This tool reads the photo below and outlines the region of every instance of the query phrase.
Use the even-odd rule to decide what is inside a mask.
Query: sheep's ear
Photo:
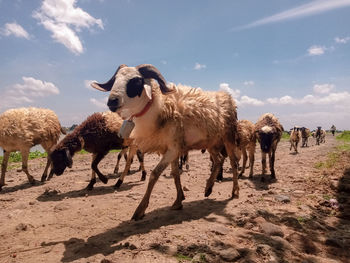
[[[151,99],[152,101],[152,89],[150,85],[144,84],[144,89],[146,94],[150,101]]]
[[[106,92],[111,90],[115,81],[116,76],[119,70],[124,67],[127,67],[127,65],[123,64],[118,67],[118,68],[111,78],[111,79],[106,82],[101,84],[102,83],[93,82],[89,85],[92,85],[90,86],[98,90]]]
[[[65,153],[66,151],[67,162],[67,166],[70,168],[72,168],[73,160],[72,162],[72,157],[68,148],[66,148],[66,149]]]
[[[152,78],[158,81],[160,88],[161,92],[164,94],[169,94],[175,91],[173,88],[168,87],[164,78],[161,74],[157,68],[150,64],[142,64],[136,67],[136,68],[144,78]]]

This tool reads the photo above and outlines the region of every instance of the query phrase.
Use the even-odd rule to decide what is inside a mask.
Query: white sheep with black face
[[[184,198],[180,180],[178,161],[180,156],[190,150],[197,149],[207,149],[213,160],[213,168],[205,189],[205,196],[210,196],[216,177],[225,158],[219,153],[224,144],[230,160],[233,172],[233,185],[232,196],[238,197],[239,187],[238,187],[236,158],[234,152],[236,148],[237,118],[235,102],[227,92],[205,92],[199,89],[181,85],[167,84],[160,72],[153,65],[146,64],[135,67],[120,66],[111,79],[104,84],[93,83],[92,87],[105,91],[111,91],[107,105],[111,110],[119,113],[124,120],[132,119],[135,125],[130,137],[134,139],[135,143],[142,152],[156,152],[162,155],[161,160],[152,172],[145,195],[132,217],[136,220],[142,218],[148,205],[150,196],[153,188],[160,175],[169,164],[171,164],[171,173],[174,179],[177,191],[177,197],[172,207],[174,209],[181,209]]]

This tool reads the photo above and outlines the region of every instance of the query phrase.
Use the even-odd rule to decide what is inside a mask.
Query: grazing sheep
[[[292,131],[291,130],[290,139],[290,149],[291,151],[293,147],[295,151],[295,153],[298,153],[297,146],[298,148],[298,144],[300,140],[301,136],[300,128],[298,127],[294,127]]]
[[[248,159],[247,151],[248,151],[249,157],[249,162],[250,170],[249,177],[253,177],[254,157],[256,144],[255,125],[251,122],[247,120],[239,120],[238,123],[237,128],[238,132],[239,150],[237,155],[238,157],[238,163],[240,159],[242,154],[243,154],[243,162],[241,171],[239,175],[239,177],[243,175],[245,171],[247,159]]]
[[[4,154],[2,164],[0,184],[0,190],[5,184],[5,175],[9,157],[11,152],[16,151],[20,151],[22,156],[22,169],[26,174],[28,179],[31,184],[35,183],[34,177],[30,175],[28,169],[28,159],[30,148],[38,144],[42,146],[49,155],[50,151],[50,148],[57,143],[61,133],[65,134],[65,132],[62,128],[56,114],[52,110],[40,108],[28,107],[30,108],[25,108],[11,109],[6,111],[0,115],[0,147],[4,149]],[[42,177],[46,177],[51,161],[48,155],[46,165]]]
[[[67,166],[71,168],[73,163],[72,156],[78,151],[84,149],[89,152],[93,153],[92,161],[91,165],[92,171],[91,179],[87,187],[88,190],[92,190],[94,185],[96,182],[96,173],[102,182],[106,184],[108,181],[107,177],[100,172],[98,165],[108,152],[113,149],[122,149],[118,156],[118,160],[114,170],[114,174],[118,174],[119,163],[121,156],[125,154],[128,144],[125,143],[123,139],[118,136],[118,133],[122,123],[121,119],[117,114],[110,112],[103,113],[95,113],[90,116],[57,144],[52,150],[51,157],[53,164],[52,172],[49,177],[50,178],[53,174],[62,175]],[[142,170],[142,176],[141,180],[145,180],[146,174],[141,157],[140,161]],[[127,162],[131,162],[132,153],[129,154]],[[117,183],[115,187],[119,187],[121,183]],[[125,169],[129,170],[130,165]],[[137,154],[139,158],[141,153]]]
[[[274,115],[270,113],[266,113],[261,116],[258,121],[255,125],[255,130],[256,136],[260,144],[262,156],[262,174],[261,181],[264,181],[264,176],[266,172],[266,154],[270,155],[269,156],[269,163],[271,175],[272,178],[275,179],[275,172],[274,168],[275,156],[275,152],[277,148],[277,145],[280,140],[282,136],[283,131],[283,127],[278,120]]]
[[[92,83],[92,87],[105,91],[111,91],[107,105],[111,111],[116,111],[125,119],[132,119],[136,125],[130,136],[135,139],[135,144],[144,152],[156,152],[162,154],[161,160],[153,170],[149,180],[147,190],[141,202],[137,208],[132,218],[137,220],[142,218],[148,205],[152,190],[160,175],[169,164],[171,164],[171,173],[174,179],[177,191],[177,197],[172,207],[174,209],[181,209],[184,196],[180,180],[178,159],[184,153],[193,149],[207,149],[213,159],[214,167],[206,184],[205,193],[206,197],[210,195],[219,170],[224,160],[219,153],[221,145],[225,145],[231,163],[233,174],[233,185],[232,196],[238,196],[239,189],[237,177],[237,169],[235,153],[237,126],[237,118],[235,102],[227,92],[205,92],[199,89],[181,85],[167,84],[160,72],[152,65],[144,64],[134,67],[120,66],[110,80],[104,84]]]
[[[301,128],[302,145],[301,147],[308,147],[308,138],[310,137],[310,133],[311,134],[309,129],[304,127]]]

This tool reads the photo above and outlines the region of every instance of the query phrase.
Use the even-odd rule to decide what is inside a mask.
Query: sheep
[[[295,151],[295,153],[298,153],[298,149],[297,149],[299,141],[300,141],[301,135],[300,128],[298,127],[294,127],[291,132],[290,137],[290,149],[291,151],[293,147]]]
[[[91,180],[85,189],[92,190],[94,185],[96,182],[96,173],[102,182],[106,184],[108,182],[108,178],[99,171],[98,165],[108,152],[113,149],[122,149],[118,156],[118,160],[114,170],[114,174],[118,174],[119,162],[122,155],[124,155],[130,142],[127,143],[118,135],[122,122],[121,118],[117,114],[110,112],[106,112],[102,113],[95,113],[91,115],[64,138],[53,148],[50,156],[53,163],[52,173],[50,173],[49,179],[53,174],[62,175],[67,166],[71,168],[73,163],[72,158],[77,151],[84,149],[89,152],[93,153],[91,166],[92,170]],[[145,180],[146,174],[143,163],[143,155],[139,151],[137,155],[141,164],[142,174],[141,180]],[[126,172],[129,171],[132,156],[135,151],[135,147],[131,145],[127,163],[129,163]],[[115,188],[119,188],[124,178],[124,171],[122,176],[115,185]]]
[[[16,151],[20,151],[22,156],[22,169],[26,174],[29,181],[32,185],[35,184],[35,180],[28,170],[28,159],[30,148],[38,144],[42,146],[49,155],[50,151],[50,148],[57,143],[61,133],[66,134],[60,123],[56,114],[52,110],[41,108],[28,107],[30,108],[23,108],[11,109],[6,111],[0,115],[0,145],[3,149],[4,153],[1,170],[0,191],[5,184],[5,175],[9,157],[11,152]],[[48,155],[46,165],[42,177],[46,177],[51,161]]]
[[[326,134],[325,130],[321,129],[321,126],[318,126],[315,134],[316,140],[316,145],[320,145],[320,143],[325,143],[325,138]]]
[[[302,145],[301,147],[308,147],[308,138],[310,137],[310,133],[311,134],[309,129],[304,127],[301,128]]]
[[[275,157],[275,152],[277,148],[277,145],[280,140],[282,136],[283,131],[283,127],[278,120],[274,115],[270,113],[266,113],[261,116],[255,125],[255,130],[256,136],[260,144],[261,151],[262,155],[262,174],[261,181],[265,180],[264,176],[266,172],[266,154],[270,155],[269,156],[269,163],[271,175],[272,179],[276,179],[274,167]]]
[[[331,132],[334,137],[335,131],[336,133],[336,129],[335,125],[332,125],[330,129]]]
[[[321,131],[321,138],[320,142],[323,143],[327,142],[325,141],[326,133],[326,132],[323,128]]]
[[[219,152],[221,146],[225,145],[231,163],[233,174],[233,184],[232,197],[238,197],[239,191],[236,160],[234,152],[236,147],[237,117],[235,102],[227,92],[205,92],[200,89],[182,85],[168,84],[157,68],[149,64],[144,64],[136,67],[120,66],[110,80],[104,84],[92,83],[92,87],[104,91],[111,91],[109,97],[107,105],[111,111],[119,113],[123,119],[133,120],[135,126],[130,136],[142,152],[156,152],[161,154],[162,158],[151,174],[145,195],[131,218],[139,221],[145,214],[145,210],[148,206],[152,190],[160,175],[169,164],[171,164],[171,171],[177,190],[177,197],[171,209],[181,209],[183,200],[185,199],[180,180],[178,162],[180,155],[190,150],[197,149],[207,149],[213,159],[214,167],[206,184],[205,193],[206,198],[210,195],[217,175],[224,159]]]
[[[238,129],[238,138],[239,143],[238,152],[237,157],[238,155],[238,163],[240,159],[242,154],[243,154],[243,162],[241,171],[239,175],[240,178],[243,174],[244,174],[246,166],[247,159],[248,157],[247,152],[248,150],[249,158],[249,164],[250,170],[249,177],[251,178],[253,175],[254,158],[256,143],[255,125],[251,122],[248,120],[240,120],[237,125]]]

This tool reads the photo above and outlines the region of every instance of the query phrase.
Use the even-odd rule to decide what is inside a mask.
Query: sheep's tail
[[[60,129],[61,133],[65,135],[67,134],[67,133],[66,129],[61,126]]]

